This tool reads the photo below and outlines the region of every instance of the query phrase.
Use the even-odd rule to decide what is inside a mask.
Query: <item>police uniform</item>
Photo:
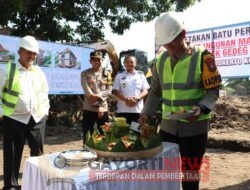
[[[197,163],[201,163],[201,160],[205,152],[208,135],[208,130],[211,112],[219,96],[219,88],[221,84],[221,78],[216,66],[213,55],[206,51],[200,51],[199,55],[196,59],[198,63],[196,68],[190,69],[188,73],[184,68],[188,68],[193,67],[193,62],[192,62],[197,54],[196,48],[190,48],[178,61],[172,56],[167,56],[167,52],[164,52],[159,58],[157,63],[159,67],[157,71],[157,66],[153,71],[153,76],[151,82],[151,88],[144,106],[142,113],[151,116],[153,116],[157,108],[158,103],[162,97],[163,101],[162,106],[163,111],[162,116],[160,135],[163,141],[178,143],[181,156],[184,159],[191,159],[192,164],[195,158]],[[190,121],[172,120],[166,116],[167,114],[163,112],[173,107],[175,110],[177,103],[187,103],[191,104],[193,102],[197,103],[192,105],[200,106],[202,113],[196,121]],[[183,181],[182,183],[183,189],[198,189],[199,183],[198,181]],[[161,65],[168,65],[168,76],[162,74],[167,70],[161,69]],[[182,165],[187,171],[192,169],[184,161]],[[183,69],[182,75],[174,76],[179,69]],[[184,84],[179,82],[183,79],[187,78]],[[169,84],[163,82],[165,81],[172,81]],[[193,91],[195,92],[199,92],[189,96]],[[181,94],[182,90],[188,94],[186,97],[186,93]],[[166,100],[170,97],[170,101]],[[178,95],[178,98],[173,96]],[[199,168],[194,169],[199,171]],[[180,67],[182,64],[183,68]]]
[[[84,110],[86,110],[96,112],[100,109],[105,112],[108,111],[108,105],[106,100],[107,96],[107,94],[110,94],[112,89],[111,73],[108,71],[106,71],[102,70],[98,72],[94,72],[90,69],[87,69],[81,73],[81,83],[85,94],[96,94],[103,93],[103,100],[98,102],[96,102],[93,104],[90,103],[87,97],[88,96],[85,96],[84,101]]]
[[[203,112],[208,113],[212,110],[218,98],[219,92],[219,88],[221,84],[221,78],[215,63],[214,56],[206,50],[202,52],[201,59],[201,71],[202,85],[206,93],[202,98],[198,104],[203,108]],[[162,130],[173,135],[177,135],[181,137],[197,135],[207,133],[208,129],[209,119],[193,121],[194,122],[184,122],[168,119],[163,118],[161,124],[161,130]],[[157,69],[153,69],[153,75],[151,83],[151,89],[147,98],[144,108],[141,112],[153,117],[159,101],[162,96],[162,88],[160,82],[159,75]],[[182,59],[186,59],[193,56],[196,48],[193,48],[182,57]],[[172,71],[174,71],[174,67],[178,64],[174,57],[171,57]],[[158,62],[163,58],[160,56]]]
[[[115,78],[113,86],[113,90],[116,90],[120,91],[123,96],[128,97],[138,97],[143,90],[147,89],[151,88],[150,87],[143,72],[135,70],[132,74],[126,71],[122,71],[124,72],[118,74]],[[143,107],[143,101],[142,99],[137,102],[136,106],[132,107],[128,107],[125,102],[118,99],[117,108],[117,113],[136,113],[140,114]]]
[[[167,51],[162,53],[157,61],[151,84],[151,88],[143,112],[149,115],[153,115],[156,109],[158,100],[162,97],[162,117],[160,134],[163,141],[173,142],[179,145],[180,154],[183,161],[181,167],[182,172],[187,173],[194,172],[198,175],[204,153],[205,153],[207,140],[209,122],[211,118],[211,111],[214,107],[219,95],[219,88],[221,84],[221,78],[216,66],[214,58],[211,54],[202,47],[192,48],[186,40],[186,29],[181,20],[173,13],[167,12],[162,14],[156,19],[155,26],[155,40],[157,45],[166,47]],[[182,190],[199,190],[199,179],[189,178],[182,179]],[[169,113],[184,111],[192,110],[194,114],[191,117],[174,120],[169,117]],[[199,167],[191,167],[195,165]]]
[[[102,69],[98,70],[100,71],[94,72],[91,68],[86,70],[81,73],[81,82],[85,95],[84,99],[83,114],[84,118],[82,124],[82,131],[84,136],[86,135],[89,130],[92,134],[95,124],[95,122],[100,133],[102,133],[100,126],[109,121],[108,116],[108,106],[107,99],[112,89],[112,85],[111,72],[106,71]],[[101,99],[95,102],[94,103],[90,102],[88,95],[92,95],[90,94],[101,94]],[[90,53],[90,57],[95,57],[100,58],[102,57],[102,53],[98,51],[95,51]],[[104,115],[100,118],[98,114],[99,111],[103,112]],[[85,138],[83,138],[83,143],[85,143]]]

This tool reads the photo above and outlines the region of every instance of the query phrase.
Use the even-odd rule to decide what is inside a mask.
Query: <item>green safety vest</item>
[[[20,84],[18,76],[19,76],[19,71],[16,67],[16,64],[9,61],[7,65],[7,74],[8,80],[7,78],[7,83],[3,91],[3,96],[2,100],[3,104],[4,115],[9,116],[14,112],[17,102],[19,98],[20,88]]]
[[[162,91],[162,115],[163,119],[169,119],[168,114],[172,112],[178,112],[182,106],[186,110],[191,110],[193,106],[197,105],[203,97],[205,93],[205,91],[202,85],[201,74],[202,74],[201,69],[201,59],[202,49],[192,49],[195,51],[192,56],[187,57],[178,61],[175,67],[172,72],[171,65],[171,59],[169,55],[165,52],[160,56],[157,62],[156,67],[159,78]],[[202,120],[206,119],[211,118],[211,114],[205,114],[200,116],[198,120]],[[182,119],[180,120],[188,123],[188,120]]]

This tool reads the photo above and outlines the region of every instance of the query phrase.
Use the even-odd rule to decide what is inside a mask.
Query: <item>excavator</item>
[[[95,42],[97,43],[88,44],[87,47],[92,48],[96,50],[102,51],[105,54],[103,55],[108,55],[112,69],[112,75],[114,78],[116,74],[124,70],[124,66],[123,62],[125,57],[128,55],[132,55],[136,57],[137,59],[137,64],[136,69],[139,70],[143,71],[147,78],[151,76],[151,72],[149,67],[148,64],[148,59],[147,52],[140,50],[137,49],[127,50],[120,52],[119,57],[115,49],[113,44],[108,40],[103,40],[105,41]]]
[[[136,56],[137,60],[136,70],[140,70],[143,71],[146,77],[149,82],[152,75],[148,60],[147,52],[141,50],[135,49],[128,50],[122,51],[120,52],[119,56],[118,56],[113,44],[108,40],[104,40],[96,43],[89,44],[85,47],[93,48],[93,49],[101,51],[109,57],[110,63],[112,67],[112,77],[114,78],[117,73],[123,71],[124,69],[124,63],[123,65],[124,60],[127,55],[131,55]],[[153,125],[158,126],[161,120],[161,107],[159,103],[159,108],[153,117],[151,121],[152,126]],[[155,59],[151,61],[151,65],[155,63],[156,59]],[[159,50],[162,51],[164,50]]]

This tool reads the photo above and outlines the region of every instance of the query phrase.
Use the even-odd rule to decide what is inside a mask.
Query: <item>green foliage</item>
[[[128,136],[129,140],[135,142],[138,138],[139,140],[139,133],[135,132],[132,130],[131,131],[130,129],[129,134]]]
[[[95,148],[95,143],[94,145],[93,137],[90,135],[88,138],[87,136],[86,145],[92,148]]]
[[[98,135],[100,135],[100,133],[98,129],[96,124],[94,125],[93,136]]]
[[[229,93],[236,93],[237,96],[237,91],[240,92],[238,91],[242,91],[244,90],[246,94],[250,94],[250,79],[248,78],[227,78],[223,79],[223,85],[222,89],[223,89]]]
[[[235,88],[235,86],[239,85],[239,84],[246,87],[250,87],[250,82],[249,78],[226,78],[224,79],[223,80],[223,86],[226,87],[230,87]]]
[[[96,145],[95,143],[95,148],[98,150],[104,151],[108,151],[108,149],[107,144],[102,141],[98,142]]]
[[[130,126],[120,126],[116,124],[118,123],[114,123],[111,125],[115,125],[111,128],[113,136],[116,138],[118,138],[129,134],[130,128]]]
[[[122,140],[119,138],[116,143],[116,144],[111,151],[114,152],[126,152],[127,150],[127,149]]]
[[[143,146],[147,149],[149,149],[159,146],[161,143],[161,139],[159,135],[157,134],[152,134],[148,139],[144,139],[143,137],[142,142]]]
[[[102,29],[104,29],[104,22],[108,22],[114,33],[123,34],[125,30],[130,28],[131,23],[137,22],[150,21],[152,20],[161,13],[171,10],[176,11],[182,11],[191,5],[195,3],[196,0],[159,0],[155,1],[137,0],[131,1],[133,0],[124,1],[126,0],[100,0],[96,1],[82,0],[13,0],[9,1],[0,1],[0,25],[11,28],[12,30],[11,35],[19,36],[23,36],[28,34],[36,36],[39,40],[66,42],[85,42],[96,41],[103,38],[104,36]],[[70,23],[78,23],[73,25]]]
[[[149,137],[149,141],[147,149],[148,147],[148,149],[156,147],[160,145],[161,144],[161,140],[159,136],[160,135],[153,134]]]
[[[92,137],[90,131],[88,131],[86,135],[86,142],[90,141],[90,140]],[[93,139],[92,140],[93,142]]]
[[[133,151],[140,151],[145,150],[145,147],[143,145],[141,140],[139,139],[137,139],[134,144],[132,150]]]
[[[118,119],[114,116],[109,115],[109,121],[112,122],[116,122],[117,120]]]

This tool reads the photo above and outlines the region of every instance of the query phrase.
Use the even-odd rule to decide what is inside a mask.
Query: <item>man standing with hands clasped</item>
[[[162,117],[160,134],[163,141],[173,142],[179,144],[179,148],[182,160],[182,172],[194,174],[199,172],[199,167],[194,169],[189,166],[201,163],[205,152],[207,140],[209,123],[211,116],[211,111],[214,107],[219,95],[219,88],[221,84],[221,78],[216,66],[213,55],[209,52],[199,47],[191,47],[186,41],[186,31],[181,21],[173,13],[164,13],[157,18],[155,25],[155,37],[157,45],[166,47],[166,51],[159,56],[156,64],[151,82],[151,87],[143,110],[139,122],[142,124],[147,122],[154,114],[157,108],[158,103],[162,97]],[[183,179],[182,184],[183,190],[199,190],[199,179]],[[171,117],[171,113],[181,112],[193,112],[187,117],[179,117],[178,119]]]
[[[103,55],[101,51],[95,51],[90,53],[90,63],[92,67],[86,70],[81,73],[81,83],[85,94],[84,101],[83,112],[84,118],[82,123],[83,141],[84,144],[86,140],[86,135],[89,130],[92,135],[95,123],[97,124],[97,127],[100,133],[102,133],[102,129],[99,127],[109,121],[108,114],[108,108],[107,97],[111,94],[112,86],[111,72],[105,71],[102,67],[103,59]]]
[[[17,190],[21,189],[18,183],[18,177],[22,155],[25,142],[27,139],[30,150],[30,156],[38,156],[43,154],[43,149],[46,121],[49,109],[48,86],[45,75],[39,67],[33,65],[39,51],[38,43],[34,37],[30,36],[26,36],[21,38],[18,52],[20,57],[18,63],[12,63],[9,61],[6,66],[6,70],[0,70],[0,116],[2,116],[3,122],[3,146],[4,168],[4,186],[3,190]]]
[[[127,55],[124,60],[125,69],[126,70],[121,73],[117,74],[114,81],[112,93],[118,98],[117,111],[117,116],[120,117],[125,117],[127,121],[128,125],[129,124],[133,121],[137,122],[143,107],[143,101],[144,97],[148,94],[149,85],[143,72],[135,70],[136,63],[137,61],[135,57],[131,55]]]

